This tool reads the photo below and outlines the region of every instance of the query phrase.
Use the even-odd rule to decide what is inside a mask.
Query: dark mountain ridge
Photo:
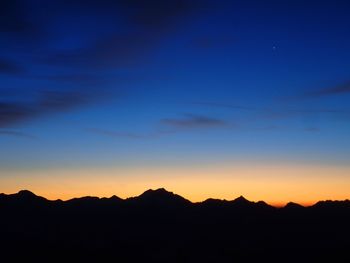
[[[9,194],[0,193],[0,202],[8,201],[27,202],[32,202],[36,201],[40,202],[57,203],[69,203],[73,204],[92,203],[96,204],[100,203],[119,204],[123,202],[126,203],[153,204],[157,205],[190,205],[188,204],[196,205],[221,206],[250,207],[267,207],[279,209],[287,209],[308,208],[304,206],[293,202],[288,203],[283,207],[275,207],[266,203],[267,202],[261,201],[255,202],[247,200],[245,197],[241,196],[233,200],[218,199],[210,198],[203,201],[194,203],[183,197],[167,190],[163,188],[153,190],[153,189],[147,190],[139,196],[123,199],[115,195],[109,197],[104,197],[86,196],[74,198],[65,201],[59,200],[49,200],[43,197],[39,196],[28,190],[22,190],[17,193]],[[347,200],[328,200],[320,201],[308,207],[330,207],[334,206],[341,207],[346,207],[350,206],[350,200],[346,199]]]
[[[75,198],[66,201],[58,200],[48,200],[25,190],[15,194],[0,194],[0,243],[1,261],[8,262],[28,261],[41,262],[60,262],[64,261],[73,262],[288,262],[350,262],[350,256],[348,252],[350,231],[350,201],[321,201],[309,207],[304,207],[294,203],[288,203],[285,207],[277,208],[269,205],[262,201],[252,202],[241,196],[233,200],[208,199],[202,202],[194,203],[165,189],[147,190],[139,196],[124,199],[114,196],[107,198],[89,197]]]

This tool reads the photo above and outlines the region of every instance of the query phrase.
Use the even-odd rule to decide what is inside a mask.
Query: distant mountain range
[[[43,197],[35,195],[34,193],[28,190],[22,190],[14,194],[7,194],[0,193],[0,205],[9,202],[14,204],[17,203],[42,203],[61,204],[65,203],[70,204],[89,204],[87,203],[95,204],[99,203],[104,204],[108,203],[111,204],[119,204],[123,203],[128,204],[134,204],[156,206],[187,206],[191,205],[204,207],[205,206],[212,207],[216,206],[221,207],[229,206],[239,208],[261,208],[272,209],[276,207],[270,205],[263,201],[253,202],[248,200],[242,196],[230,201],[226,200],[210,198],[202,202],[192,202],[179,195],[173,193],[163,188],[160,188],[155,190],[150,189],[141,194],[140,196],[123,199],[115,195],[109,198],[104,197],[102,198],[91,196],[86,196],[78,198],[74,198],[66,201],[59,200],[49,200]],[[347,199],[342,201],[331,201],[333,200],[320,201],[309,207],[334,206],[350,206],[350,200]],[[290,202],[281,208],[288,209],[301,209],[306,207],[296,203]]]
[[[197,203],[193,203],[182,197],[164,189],[146,191],[139,196],[125,199],[114,196],[107,198],[88,197],[76,198],[65,201],[59,200],[48,200],[26,190],[13,194],[0,194],[0,262],[16,262],[25,260],[31,262],[199,262],[350,262],[350,201],[321,201],[307,208],[292,202],[281,208],[271,206],[262,201],[252,202],[241,196],[232,201],[212,199]]]

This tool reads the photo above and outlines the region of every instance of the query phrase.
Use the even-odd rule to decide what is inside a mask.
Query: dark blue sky
[[[43,167],[99,167],[125,165],[135,166],[167,164],[175,166],[194,163],[213,163],[243,160],[247,162],[266,161],[274,162],[325,163],[336,165],[347,165],[350,157],[349,123],[350,117],[350,1],[274,1],[148,0],[70,0],[54,1],[6,0],[0,2],[0,146],[0,166],[7,169],[25,169]]]

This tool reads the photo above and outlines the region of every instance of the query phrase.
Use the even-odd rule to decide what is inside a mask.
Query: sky
[[[51,199],[67,199],[84,195],[129,197],[137,195],[150,188],[164,187],[193,201],[201,201],[207,198],[233,199],[241,195],[251,200],[264,200],[272,204],[283,204],[289,201],[310,204],[320,200],[350,198],[350,17],[350,3],[346,1],[294,1],[156,0],[54,0],[50,1],[30,0],[2,0],[0,4],[0,192],[11,193],[27,189]]]

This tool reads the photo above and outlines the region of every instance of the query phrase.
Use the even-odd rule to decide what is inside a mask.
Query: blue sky
[[[177,166],[192,163],[216,163],[242,160],[246,162],[283,162],[346,165],[350,157],[350,105],[350,51],[350,4],[346,1],[213,1],[158,0],[73,1],[6,0],[1,2],[0,16],[0,166],[4,169],[28,169],[44,167],[51,169],[62,167],[99,167],[125,165],[135,166],[167,164]]]

